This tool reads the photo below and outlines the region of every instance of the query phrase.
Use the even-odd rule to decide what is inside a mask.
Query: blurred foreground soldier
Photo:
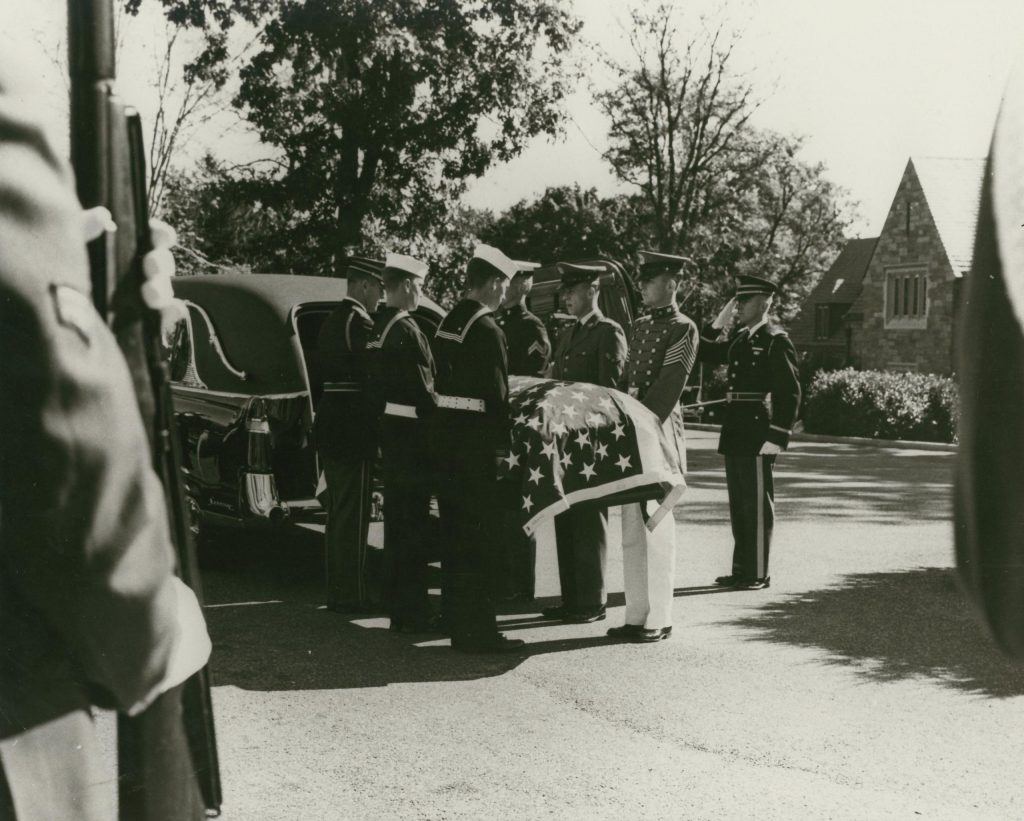
[[[644,259],[637,277],[647,314],[635,322],[629,345],[628,392],[656,414],[662,423],[668,442],[674,444],[683,474],[687,468],[682,410],[678,403],[696,358],[699,336],[696,325],[679,311],[675,299],[688,258],[652,252],[641,252]],[[626,603],[625,624],[608,630],[610,636],[640,642],[654,642],[668,638],[672,631],[676,541],[675,522],[671,512],[656,523],[648,520],[645,504],[636,503],[622,506],[622,530],[624,585]]]
[[[368,589],[366,564],[373,464],[377,450],[377,422],[366,391],[368,374],[367,345],[374,334],[372,315],[383,294],[382,262],[353,257],[346,270],[348,293],[339,306],[324,322],[318,338],[318,353],[324,385],[315,420],[315,437],[327,488],[327,520],[325,532],[327,592],[327,607],[332,611],[349,614],[371,612],[374,608]]]
[[[25,114],[24,99],[12,95],[0,76],[0,431],[0,738],[0,819],[111,819],[116,814],[109,801],[91,714],[93,704],[137,715],[155,698],[183,681],[205,665],[211,647],[196,596],[173,575],[175,561],[161,485],[149,463],[149,448],[126,364],[110,331],[92,306],[81,213],[72,190],[70,174],[36,123]],[[181,807],[182,819],[202,814],[198,807]]]
[[[467,267],[467,292],[443,320],[436,334],[438,365],[436,432],[440,480],[440,506],[443,547],[442,559],[444,619],[454,649],[469,652],[506,652],[522,646],[524,641],[509,639],[497,631],[493,595],[494,565],[500,556],[502,519],[497,478],[498,461],[510,451],[511,437],[508,385],[508,365],[504,336],[491,314],[501,304],[510,278],[516,273],[515,264],[496,248],[479,244]]]
[[[547,332],[542,321],[527,309],[526,299],[533,285],[533,270],[540,266],[536,263],[514,261],[517,269],[508,287],[502,309],[495,314],[495,320],[505,335],[507,347],[510,375],[543,377],[549,367],[551,347]],[[507,509],[505,560],[498,566],[499,596],[504,592],[511,601],[532,602],[535,594],[536,541],[534,536],[528,536],[518,524],[518,510]]]
[[[625,333],[618,323],[602,315],[598,307],[600,267],[560,263],[562,298],[569,313],[577,320],[559,336],[552,364],[551,378],[589,383],[618,389],[622,387],[627,355]],[[607,550],[607,509],[595,506],[575,506],[555,517],[558,563],[562,600],[560,605],[543,609],[544,616],[573,623],[588,623],[604,619],[606,602],[604,578]]]
[[[386,305],[376,313],[373,339],[367,346],[376,360],[371,365],[371,388],[382,417],[380,425],[382,464],[385,490],[384,523],[385,604],[391,620],[390,628],[398,632],[429,632],[432,628],[432,614],[429,606],[426,545],[433,474],[427,423],[435,409],[434,387],[435,365],[429,343],[409,312],[418,308],[428,265],[408,256],[390,253],[382,272]]]
[[[1019,62],[1008,83],[993,135],[983,187],[972,269],[966,282],[959,342],[960,416],[958,470],[956,486],[956,549],[959,572],[1000,647],[1017,658],[1024,657],[1024,454],[1024,227],[1024,62]]]
[[[699,359],[710,366],[728,365],[727,396],[718,450],[724,456],[734,547],[731,573],[715,579],[716,584],[754,590],[770,587],[769,551],[774,519],[773,467],[776,456],[787,448],[801,399],[795,349],[784,330],[768,323],[768,315],[777,287],[773,282],[754,276],[740,276],[735,294],[700,338]],[[722,331],[737,314],[740,327],[723,339]]]

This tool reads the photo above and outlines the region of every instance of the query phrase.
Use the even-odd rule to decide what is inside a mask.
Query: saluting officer
[[[563,302],[576,321],[560,335],[553,358],[552,377],[556,379],[585,382],[613,388],[622,388],[627,354],[625,333],[618,323],[602,314],[598,306],[600,267],[559,263]],[[586,623],[604,619],[606,600],[604,578],[607,549],[607,509],[587,506],[571,508],[555,517],[558,562],[562,601],[560,605],[543,609],[544,616],[574,623]]]
[[[418,307],[422,293],[421,287],[428,271],[427,264],[406,255],[388,253],[382,273],[386,304],[375,316],[374,337],[367,347],[371,353],[371,386],[377,410],[381,413],[380,432],[383,476],[385,489],[384,522],[385,604],[391,619],[390,629],[401,632],[428,632],[434,629],[428,594],[426,537],[433,475],[427,424],[435,409],[434,381],[437,372],[429,343],[410,313]]]
[[[510,278],[516,273],[515,263],[496,248],[479,244],[467,267],[467,292],[439,325],[435,342],[438,361],[437,404],[435,435],[439,452],[440,508],[443,543],[442,578],[444,618],[454,649],[469,652],[505,652],[523,646],[523,640],[509,639],[497,631],[493,597],[494,565],[500,555],[502,521],[497,479],[498,462],[511,448],[507,355],[504,335],[491,314],[502,302]]]
[[[628,392],[656,414],[662,422],[667,441],[675,447],[681,470],[685,473],[686,463],[683,418],[679,400],[696,358],[699,334],[695,323],[679,311],[675,298],[688,258],[645,251],[637,279],[647,313],[635,322],[630,340],[627,372]],[[608,635],[638,642],[653,642],[668,638],[672,631],[676,537],[674,517],[669,513],[649,531],[644,505],[636,503],[622,506],[622,530],[624,585],[626,606],[624,626],[608,629]]]
[[[526,300],[532,288],[534,270],[540,264],[516,260],[517,271],[510,283],[501,310],[495,314],[495,320],[506,336],[510,375],[533,376],[545,376],[550,363],[551,347],[547,331],[542,321],[527,309]],[[513,601],[532,603],[535,593],[536,538],[532,535],[527,535],[518,524],[518,511],[510,508],[508,525],[506,529],[506,554],[498,569],[499,581]],[[498,586],[499,596],[503,589]]]
[[[774,519],[773,467],[776,455],[786,449],[801,399],[795,348],[784,330],[769,323],[767,315],[778,287],[773,282],[754,276],[740,276],[734,296],[701,336],[699,360],[713,366],[728,365],[727,397],[718,450],[724,457],[734,545],[732,573],[716,578],[716,584],[744,589],[760,589],[770,586],[768,559]],[[722,331],[736,313],[740,327],[723,339]]]
[[[313,428],[327,488],[326,556],[327,608],[340,613],[366,613],[374,609],[368,592],[366,563],[371,494],[372,471],[377,449],[377,422],[366,393],[368,370],[367,346],[373,335],[372,315],[383,294],[382,262],[358,257],[350,259],[346,272],[348,294],[324,322],[319,333],[317,351],[324,385]]]

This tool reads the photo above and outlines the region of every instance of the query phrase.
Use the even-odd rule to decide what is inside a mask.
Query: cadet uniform
[[[607,509],[593,506],[574,507],[555,517],[558,562],[562,599],[561,614],[571,616],[581,614],[603,616],[606,599],[604,582],[607,548]],[[627,346],[624,331],[618,323],[595,310],[563,331],[558,340],[553,358],[552,378],[570,381],[585,382],[618,389],[622,387],[627,354]],[[600,270],[561,263],[563,288],[594,280],[600,275]]]
[[[317,350],[323,386],[313,429],[327,488],[327,520],[325,532],[327,592],[327,608],[344,612],[364,611],[370,608],[366,566],[372,472],[377,450],[377,422],[366,393],[368,371],[366,347],[373,335],[373,320],[363,305],[347,296],[324,322],[319,334]],[[379,279],[383,262],[353,258],[348,267]]]
[[[0,818],[109,820],[113,795],[93,727],[90,707],[97,702],[124,712],[140,709],[168,686],[167,677],[192,642],[209,640],[185,626],[202,627],[202,616],[194,596],[173,575],[174,563],[162,488],[150,465],[150,453],[128,369],[111,332],[92,306],[80,208],[74,198],[69,172],[39,126],[25,117],[23,100],[9,92],[0,76],[0,448],[0,775]],[[197,792],[195,806],[181,811],[202,815]]]
[[[497,465],[499,457],[508,453],[512,441],[508,391],[508,364],[504,337],[487,306],[466,297],[455,305],[438,328],[435,341],[438,363],[435,439],[439,451],[440,505],[443,548],[442,559],[442,586],[445,625],[450,632],[453,648],[468,650],[501,650],[507,641],[497,632],[493,588],[496,563],[500,557],[502,517],[497,485]],[[483,265],[504,277],[515,272],[497,267],[508,259],[496,249],[479,245],[468,269]]]
[[[376,407],[381,414],[380,434],[384,488],[384,524],[385,604],[391,620],[391,628],[396,631],[423,632],[429,628],[431,617],[428,593],[426,540],[429,526],[429,511],[433,477],[428,422],[435,409],[434,389],[435,365],[428,340],[408,312],[392,307],[383,307],[377,313],[374,323],[374,337],[368,346],[371,356],[371,389]],[[399,266],[398,255],[389,255],[387,267]]]
[[[510,375],[535,376],[545,376],[550,363],[551,347],[547,331],[541,320],[522,305],[514,305],[495,313],[495,320],[506,337]],[[506,531],[507,539],[506,560],[499,569],[499,580],[506,580],[509,591],[513,598],[524,600],[533,600],[535,592],[536,537],[526,534],[519,525],[519,511],[510,507]]]
[[[686,459],[683,420],[679,400],[696,357],[699,335],[696,325],[678,310],[674,304],[653,309],[635,322],[629,344],[629,359],[627,369],[628,392],[656,414],[662,422],[667,440],[676,450],[681,470],[685,473]],[[622,531],[624,586],[626,603],[625,628],[613,628],[609,634],[649,641],[667,638],[671,632],[676,550],[675,521],[670,513],[650,532],[643,504],[629,504],[622,507]],[[667,271],[675,272],[686,262],[686,258],[643,252],[647,261],[641,267],[637,278],[641,281]]]
[[[699,354],[700,361],[712,366],[728,365],[727,395],[718,450],[724,456],[734,545],[731,577],[722,578],[722,583],[761,587],[769,584],[769,550],[774,519],[773,455],[758,455],[762,445],[769,441],[785,450],[801,399],[795,348],[785,332],[765,321],[751,329],[740,328],[725,339],[719,339],[720,333],[710,326],[702,333]],[[773,294],[777,286],[758,277],[740,277],[736,295]]]

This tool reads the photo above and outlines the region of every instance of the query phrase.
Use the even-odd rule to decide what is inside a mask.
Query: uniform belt
[[[324,392],[360,392],[364,389],[362,383],[354,382],[324,382]]]
[[[415,419],[419,417],[417,411],[414,406],[390,402],[386,402],[384,413],[388,415]]]
[[[768,394],[764,392],[727,392],[726,399],[729,402],[762,402],[767,398]]]
[[[437,395],[437,407],[456,410],[461,410],[481,413],[485,412],[485,403],[483,399],[457,396]]]

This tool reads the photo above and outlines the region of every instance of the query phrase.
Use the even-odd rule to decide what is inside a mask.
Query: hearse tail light
[[[256,397],[250,404],[245,423],[247,434],[247,464],[244,471],[243,484],[245,500],[250,512],[259,517],[275,520],[288,516],[288,508],[280,501],[272,469],[270,425],[267,417],[265,401]]]

